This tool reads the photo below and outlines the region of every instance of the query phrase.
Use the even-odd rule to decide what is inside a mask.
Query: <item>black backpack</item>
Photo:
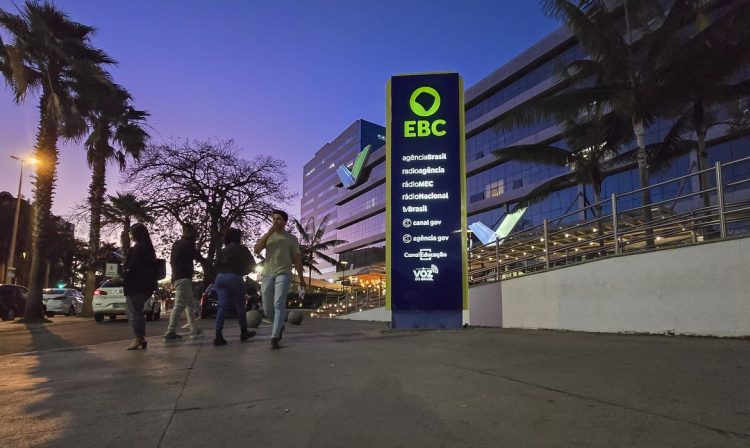
[[[164,259],[157,258],[156,261],[156,281],[165,279],[167,274],[166,265],[166,260]]]

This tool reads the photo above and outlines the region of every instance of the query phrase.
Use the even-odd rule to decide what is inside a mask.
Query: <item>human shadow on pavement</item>
[[[3,446],[129,446],[156,447],[174,407],[172,398],[178,396],[182,381],[171,381],[168,375],[163,375],[164,369],[175,368],[159,354],[147,350],[125,351],[128,342],[122,341],[82,347],[76,347],[42,326],[30,330],[34,347],[40,347],[41,351],[0,357],[0,377],[6,378],[6,384],[0,387],[0,392],[5,397],[0,415],[6,422],[10,418],[17,423],[0,427],[0,441]],[[43,350],[46,346],[55,346],[59,349]]]

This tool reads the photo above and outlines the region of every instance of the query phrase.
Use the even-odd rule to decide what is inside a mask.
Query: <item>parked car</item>
[[[0,317],[3,321],[12,320],[23,315],[25,308],[28,293],[28,289],[19,285],[7,284],[0,284]]]
[[[214,284],[210,284],[201,297],[199,305],[199,314],[201,318],[207,318],[216,315],[218,308],[218,298]],[[260,296],[252,298],[246,295],[246,310],[254,309],[258,309],[259,297]],[[231,304],[227,309],[226,317],[231,318],[237,315],[236,310],[233,304]]]
[[[127,315],[127,310],[126,299],[123,290],[123,282],[122,278],[116,277],[106,281],[98,288],[94,291],[93,300],[93,309],[95,321],[99,322],[103,321],[105,316],[109,316],[110,320],[115,320],[118,315]],[[155,300],[153,294],[147,300],[144,306],[144,313],[147,320],[159,320],[161,315],[161,304],[159,300]]]
[[[43,295],[43,302],[46,308],[46,317],[52,317],[57,314],[72,316],[80,313],[83,308],[83,295],[77,290],[70,288],[47,288],[42,291]]]

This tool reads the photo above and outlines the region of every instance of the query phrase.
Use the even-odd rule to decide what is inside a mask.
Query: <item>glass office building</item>
[[[560,28],[469,88],[465,93],[466,124],[467,208],[469,224],[479,221],[494,229],[509,210],[541,184],[566,173],[567,168],[515,161],[499,162],[494,152],[510,145],[543,143],[562,146],[560,139],[561,128],[552,119],[502,132],[495,126],[502,116],[517,105],[539,96],[552,94],[562,88],[557,74],[561,66],[586,56],[568,29]],[[305,183],[302,207],[303,217],[335,212],[336,221],[329,235],[349,242],[335,249],[341,260],[346,260],[353,274],[381,269],[384,263],[385,218],[385,143],[374,146],[360,184],[351,189],[339,187],[332,158],[351,164],[363,145],[338,146],[354,129],[350,128],[330,144],[326,145],[305,168]],[[516,229],[538,225],[545,219],[579,209],[592,202],[593,195],[590,186],[565,185],[544,199],[531,204]],[[750,137],[727,139],[725,130],[716,127],[709,134],[708,150],[710,161],[728,161],[750,156]],[[603,185],[602,197],[639,188],[637,168],[633,165],[618,167],[615,173],[608,173]],[[686,174],[697,165],[691,153],[675,159],[666,170],[651,175],[651,184]],[[661,120],[647,129],[647,144],[659,141],[672,125],[671,120]],[[674,197],[677,186],[671,184],[652,192],[654,202],[663,197]],[[316,166],[327,166],[329,175],[318,178],[308,172]],[[681,194],[686,194],[698,186],[687,184]],[[383,128],[378,126],[380,134],[385,135]],[[633,201],[639,200],[638,195],[633,195]],[[315,183],[315,190],[307,187]],[[331,161],[320,164],[321,159]]]
[[[342,208],[339,204],[339,195],[341,190],[345,190],[337,174],[337,170],[341,165],[351,169],[356,157],[362,149],[369,145],[374,149],[382,147],[385,142],[385,128],[364,120],[357,120],[338,136],[318,150],[313,158],[304,165],[303,192],[301,206],[301,221],[304,225],[310,218],[314,218],[317,225],[326,215],[330,218],[322,241],[335,239],[354,241],[362,232],[354,234],[351,230],[344,232],[339,229],[339,223],[352,217],[352,204]],[[316,266],[327,280],[336,278],[336,269],[324,261],[320,260]],[[361,176],[367,176],[370,168],[366,166]],[[337,258],[335,252],[328,255]]]

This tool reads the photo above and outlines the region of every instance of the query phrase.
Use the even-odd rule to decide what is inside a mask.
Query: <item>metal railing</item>
[[[385,292],[381,290],[363,288],[359,289],[355,288],[347,293],[318,304],[313,308],[314,312],[313,317],[333,317],[385,306]]]
[[[471,285],[510,278],[599,258],[627,253],[653,250],[678,245],[695,244],[750,232],[750,157],[722,164],[718,162],[711,168],[678,177],[643,188],[619,194],[612,194],[609,198],[562,215],[544,220],[542,224],[514,232],[502,241],[472,248],[469,252],[469,281]],[[642,206],[641,195],[646,189],[652,194],[651,204]],[[732,171],[733,182],[725,183],[724,178],[728,170]],[[710,185],[699,186],[701,177]],[[690,192],[683,193],[685,185],[691,185]],[[647,218],[646,208],[651,211],[651,220]],[[674,191],[670,197],[665,192]]]

